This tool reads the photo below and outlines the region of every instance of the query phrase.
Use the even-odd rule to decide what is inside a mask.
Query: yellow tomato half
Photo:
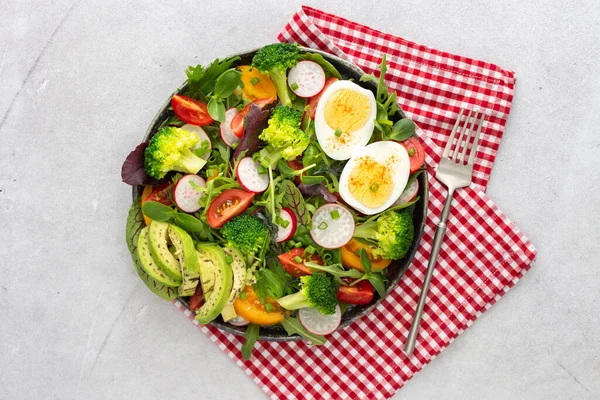
[[[277,95],[275,85],[269,77],[260,73],[257,69],[250,66],[238,66],[237,68],[242,72],[241,79],[244,85],[242,93],[244,99],[252,101],[257,99],[268,98],[276,99]]]
[[[343,265],[349,268],[354,268],[360,271],[364,271],[360,259],[360,255],[361,249],[365,249],[369,258],[371,261],[371,267],[373,271],[382,270],[388,267],[392,260],[382,259],[380,258],[374,259],[369,245],[353,239],[341,248],[341,256]]]
[[[275,300],[271,299],[267,301],[273,307],[269,313],[266,309],[265,304],[262,304],[251,286],[246,286],[244,291],[245,295],[245,300],[240,296],[235,301],[233,305],[237,314],[251,323],[259,325],[272,325],[283,321],[284,317],[283,310]]]

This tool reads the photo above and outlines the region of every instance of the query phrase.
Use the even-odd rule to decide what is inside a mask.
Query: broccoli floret
[[[191,149],[198,143],[199,139],[197,135],[184,129],[175,127],[164,127],[157,132],[151,139],[145,150],[145,161],[144,168],[148,175],[157,179],[163,178],[167,172],[172,171],[195,174],[205,165],[206,161],[195,154]]]
[[[252,66],[256,68],[262,73],[268,75],[274,83],[280,100],[283,105],[291,106],[292,102],[288,89],[286,73],[288,69],[294,67],[299,61],[300,52],[296,45],[285,43],[278,43],[265,46],[256,53],[252,60]]]
[[[308,146],[310,142],[310,137],[300,127],[303,112],[286,106],[279,106],[274,109],[268,123],[268,127],[262,131],[259,137],[263,141],[267,142],[268,146],[260,151],[259,158],[264,167],[270,166],[274,169],[280,159],[292,160],[301,155]]]
[[[232,246],[240,250],[246,254],[254,254],[263,246],[266,236],[268,239],[269,235],[267,226],[257,217],[247,214],[241,214],[224,224],[220,231],[221,235]]]
[[[300,277],[301,289],[299,292],[278,299],[277,302],[284,308],[290,310],[294,310],[306,307],[316,308],[320,312],[324,314],[334,314],[338,302],[336,296],[336,288],[331,278],[324,273],[316,272],[311,275]]]
[[[405,210],[400,212],[391,211],[387,211],[382,214],[374,221],[368,222],[357,226],[355,230],[354,237],[364,239],[377,245],[377,247],[372,251],[373,257],[379,257],[383,259],[400,259],[406,255],[412,243],[414,236],[414,228],[412,216]]]

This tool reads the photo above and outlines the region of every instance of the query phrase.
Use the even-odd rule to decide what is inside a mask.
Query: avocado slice
[[[232,288],[233,276],[231,267],[227,264],[225,254],[222,248],[213,244],[204,244],[200,243],[195,247],[199,254],[198,258],[200,263],[200,270],[204,271],[205,269],[212,270],[214,278],[214,282],[210,296],[205,296],[205,302],[196,312],[196,320],[202,324],[206,324],[212,321],[220,314],[227,303]]]
[[[165,222],[152,221],[149,226],[148,235],[151,254],[156,264],[162,271],[173,279],[181,281],[182,279],[181,267],[179,262],[169,250],[168,233],[169,224]]]
[[[137,245],[137,252],[142,268],[147,272],[150,277],[159,282],[171,287],[178,287],[181,283],[181,279],[177,280],[164,273],[157,265],[154,261],[149,247],[148,232],[148,228],[144,227],[139,233]]]
[[[243,256],[238,249],[231,247],[224,247],[224,253],[232,259],[230,264],[233,275],[233,282],[231,291],[226,305],[221,314],[223,319],[225,322],[236,317],[237,315],[233,306],[234,302],[244,288],[246,279],[246,264]]]
[[[179,296],[189,296],[193,295],[198,284],[200,275],[200,270],[198,260],[192,239],[188,233],[182,229],[174,225],[168,225],[168,235],[175,249],[175,255],[181,268],[182,283],[178,290]]]

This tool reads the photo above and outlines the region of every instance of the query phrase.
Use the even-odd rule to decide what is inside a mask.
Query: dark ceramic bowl
[[[386,295],[390,293],[397,284],[411,263],[421,239],[426,218],[428,197],[428,185],[427,174],[419,174],[419,201],[412,206],[415,232],[414,240],[408,253],[403,259],[393,261],[386,271],[387,278]],[[301,47],[301,51],[321,54],[327,60],[336,67],[344,79],[352,79],[359,85],[376,93],[376,84],[372,82],[360,82],[359,79],[364,73],[360,68],[345,60],[321,51]],[[350,306],[343,316],[341,324],[338,329],[342,329],[371,312],[382,300],[376,293],[374,299],[370,304],[358,306]],[[259,340],[272,341],[287,341],[302,340],[299,336],[289,336],[281,326],[267,326],[260,329]],[[157,130],[161,123],[167,118],[174,114],[169,109],[171,99],[169,98],[158,112],[149,127],[143,139],[146,142]],[[246,328],[233,326],[224,322],[219,316],[212,324],[222,330],[238,335],[244,335]],[[236,65],[249,65],[257,49],[237,54],[240,58]],[[133,187],[133,194],[134,200],[141,195],[143,187]],[[182,303],[189,308],[189,304],[185,298],[179,298]],[[406,117],[401,109],[401,119]],[[182,89],[186,86],[184,82]]]

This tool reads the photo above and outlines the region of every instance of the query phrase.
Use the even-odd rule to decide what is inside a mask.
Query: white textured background
[[[149,1],[143,2],[64,0],[52,2],[0,0],[0,399],[38,399],[265,398],[261,390],[174,307],[151,294],[137,278],[124,242],[124,223],[130,203],[130,188],[120,182],[120,166],[127,153],[135,147],[159,106],[183,79],[185,66],[272,42],[301,1]],[[311,5],[436,48],[493,62],[518,72],[513,108],[487,192],[539,248],[538,261],[524,279],[394,397],[405,399],[600,399],[600,173],[600,7],[596,1],[565,2],[553,1],[447,1],[306,2]]]

